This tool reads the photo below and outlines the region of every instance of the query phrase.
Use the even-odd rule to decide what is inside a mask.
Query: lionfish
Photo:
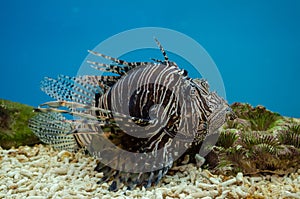
[[[95,170],[103,173],[103,177],[98,183],[112,181],[108,190],[117,191],[123,183],[129,190],[137,186],[143,186],[147,188],[157,184],[172,166],[174,162],[190,149],[195,149],[199,151],[202,142],[207,136],[215,134],[220,127],[229,119],[234,119],[235,115],[225,100],[214,92],[210,92],[208,82],[203,79],[193,79],[188,76],[188,72],[179,68],[175,62],[170,61],[164,49],[157,39],[155,40],[164,57],[164,61],[153,59],[149,62],[128,62],[92,51],[88,51],[94,55],[110,60],[112,64],[105,64],[88,60],[93,68],[111,73],[107,75],[93,76],[88,75],[73,77],[61,75],[56,79],[46,77],[41,83],[41,90],[57,100],[42,104],[34,110],[40,113],[32,118],[29,125],[32,130],[43,142],[53,145],[54,148],[72,151],[77,151],[82,148],[99,160]],[[73,116],[73,119],[67,119],[64,115]]]

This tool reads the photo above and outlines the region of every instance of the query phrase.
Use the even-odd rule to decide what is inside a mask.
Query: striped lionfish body
[[[208,84],[204,79],[191,79],[185,70],[181,70],[175,63],[170,61],[160,43],[156,40],[159,47],[164,56],[164,61],[155,60],[151,62],[128,62],[114,58],[92,51],[90,53],[112,61],[112,64],[104,64],[96,62],[89,62],[95,69],[114,73],[114,76],[82,76],[76,77],[60,76],[56,79],[46,78],[42,81],[42,90],[57,101],[43,103],[36,111],[41,112],[30,121],[30,127],[41,140],[52,145],[56,148],[75,151],[83,147],[92,155],[98,158],[99,162],[95,170],[103,172],[104,176],[99,182],[112,181],[109,189],[115,191],[123,184],[130,188],[141,185],[147,188],[158,183],[172,165],[184,152],[192,147],[199,146],[206,136],[214,134],[225,122],[228,117],[234,118],[234,115],[225,100],[220,97],[214,92],[210,92]],[[76,118],[68,121],[63,115],[66,114],[72,115]]]

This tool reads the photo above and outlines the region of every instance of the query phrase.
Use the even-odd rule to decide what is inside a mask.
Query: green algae
[[[17,147],[23,145],[32,145],[40,142],[38,138],[34,135],[28,127],[28,123],[29,119],[33,117],[35,114],[33,111],[33,107],[26,105],[2,99],[0,99],[0,147],[7,149],[13,147]]]

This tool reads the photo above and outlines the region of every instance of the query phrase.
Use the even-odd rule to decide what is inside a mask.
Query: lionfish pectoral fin
[[[80,148],[87,147],[96,134],[101,134],[101,128],[103,124],[97,121],[85,120],[67,120],[62,114],[55,112],[42,112],[32,118],[29,122],[29,126],[33,133],[37,136],[44,142],[51,145],[55,148],[60,150],[64,149],[72,152],[76,151]]]
[[[60,150],[64,149],[70,151],[75,151],[79,148],[77,145],[73,135],[69,133],[72,132],[74,128],[73,124],[71,122],[67,122],[66,118],[63,117],[62,114],[53,112],[47,112],[45,113],[40,113],[33,117],[29,122],[29,127],[36,136],[40,138],[40,140],[46,143],[51,145],[55,148]]]
[[[99,85],[99,81],[103,79],[101,76],[88,76],[88,75],[76,77],[71,77],[63,75],[59,75],[57,79],[50,78],[46,76],[42,82],[41,80],[41,90],[51,97],[59,101],[71,101],[83,104],[88,104],[95,105],[95,93],[103,93],[103,91]]]

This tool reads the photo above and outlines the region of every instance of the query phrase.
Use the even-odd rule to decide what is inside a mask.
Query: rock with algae
[[[230,107],[234,110],[238,117],[235,121],[227,123],[222,130],[218,140],[217,144],[214,148],[213,152],[217,154],[218,160],[218,166],[214,169],[218,172],[227,173],[236,173],[240,171],[246,174],[263,173],[271,173],[284,174],[295,171],[300,168],[300,120],[281,116],[277,113],[273,113],[262,106],[253,107],[249,104],[235,103]]]
[[[0,99],[0,146],[5,149],[8,149],[12,147],[17,147],[23,145],[32,145],[40,142],[38,138],[34,135],[28,127],[28,120],[34,116],[35,114],[32,107],[22,104],[2,99]]]

